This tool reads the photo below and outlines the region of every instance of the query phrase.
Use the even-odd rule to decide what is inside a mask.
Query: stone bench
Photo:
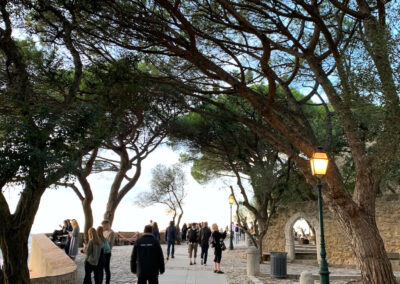
[[[62,284],[75,284],[77,281],[77,267],[74,261],[71,260],[65,253],[65,252],[58,247],[44,234],[36,234],[32,236],[32,243],[28,266],[30,271],[31,283],[38,284]]]

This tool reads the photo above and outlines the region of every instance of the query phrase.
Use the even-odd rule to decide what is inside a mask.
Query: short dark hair
[[[144,233],[152,233],[153,231],[153,227],[150,225],[146,225],[144,228]]]
[[[110,224],[110,221],[108,220],[104,220],[100,223],[103,225]]]
[[[174,226],[174,221],[170,221],[170,226]]]

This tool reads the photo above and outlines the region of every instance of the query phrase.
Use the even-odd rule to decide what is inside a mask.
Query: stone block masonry
[[[318,205],[316,200],[311,202],[293,203],[288,205],[288,207],[279,209],[276,215],[271,221],[269,229],[264,241],[264,246],[263,253],[266,254],[272,251],[287,251],[289,262],[295,259],[294,247],[293,225],[299,218],[304,218],[315,231],[317,244],[317,255],[319,260],[319,236]],[[376,219],[379,231],[384,242],[386,251],[388,252],[391,259],[394,270],[400,270],[400,261],[399,257],[400,249],[400,194],[390,194],[378,198],[376,202]],[[334,219],[332,213],[324,206],[324,218],[325,242],[327,254],[327,258],[329,265],[333,265],[339,267],[357,267],[357,263],[349,241],[338,221]]]

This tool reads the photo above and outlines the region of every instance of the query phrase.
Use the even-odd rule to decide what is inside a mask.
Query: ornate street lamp
[[[233,238],[232,221],[232,206],[235,200],[235,199],[233,195],[232,193],[229,197],[230,211],[230,241],[229,250],[233,250]]]
[[[324,235],[323,214],[323,208],[321,192],[322,186],[320,178],[327,174],[326,173],[329,162],[328,156],[322,147],[318,147],[316,153],[315,151],[310,160],[312,174],[317,177],[318,197],[319,212],[320,226],[320,245],[321,249],[320,253],[321,257],[320,268],[319,275],[320,273],[320,284],[329,284],[329,275],[328,264],[326,260],[326,255]]]

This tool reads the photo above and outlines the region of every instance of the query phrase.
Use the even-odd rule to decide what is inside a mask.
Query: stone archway
[[[303,219],[314,228],[315,232],[316,242],[317,256],[318,264],[320,261],[320,233],[319,220],[315,216],[311,216],[302,212],[297,212],[287,220],[285,227],[285,250],[287,253],[287,258],[289,262],[293,261],[295,258],[295,248],[294,237],[292,231],[294,225],[296,221],[302,218]]]

